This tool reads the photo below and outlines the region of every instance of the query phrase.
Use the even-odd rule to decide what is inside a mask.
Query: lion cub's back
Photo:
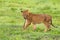
[[[34,14],[32,18],[32,22],[35,23],[39,23],[43,22],[45,18],[43,14]]]

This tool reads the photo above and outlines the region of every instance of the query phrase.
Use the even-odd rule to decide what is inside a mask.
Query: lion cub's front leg
[[[30,21],[26,19],[23,27],[25,29],[32,23]]]
[[[36,30],[36,24],[33,24],[33,30]]]

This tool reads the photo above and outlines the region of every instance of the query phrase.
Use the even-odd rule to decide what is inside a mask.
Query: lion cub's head
[[[29,11],[27,10],[22,11],[21,9],[22,16],[26,19],[29,15]]]

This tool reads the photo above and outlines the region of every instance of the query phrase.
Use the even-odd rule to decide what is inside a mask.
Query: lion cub
[[[25,11],[21,11],[22,13],[23,18],[24,16],[25,22],[23,28],[26,29],[31,23],[35,26],[33,26],[34,30],[36,30],[36,24],[44,23],[46,27],[45,31],[44,29],[45,32],[49,30],[50,29],[50,25],[54,26],[52,23],[52,17],[50,15],[44,14],[33,14],[27,10],[23,10]]]

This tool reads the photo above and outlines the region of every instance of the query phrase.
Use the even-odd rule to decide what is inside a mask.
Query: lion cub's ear
[[[29,10],[25,10],[25,14],[26,12],[28,16],[29,14]]]
[[[22,7],[21,9],[20,9],[22,13],[23,11]]]
[[[24,11],[28,13],[29,11],[30,10],[26,10]]]

